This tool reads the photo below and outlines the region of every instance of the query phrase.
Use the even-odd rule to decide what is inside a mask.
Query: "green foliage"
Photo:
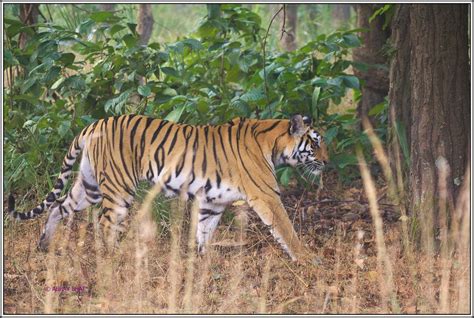
[[[139,46],[136,24],[130,23],[122,13],[95,11],[87,15],[74,30],[55,24],[38,24],[35,30],[13,19],[5,19],[4,71],[7,76],[4,103],[5,133],[4,139],[6,159],[4,189],[26,189],[35,175],[38,179],[44,194],[48,189],[47,183],[54,174],[70,141],[85,126],[96,119],[124,113],[139,113],[194,124],[218,124],[239,116],[255,118],[285,118],[296,112],[313,116],[317,126],[326,131],[326,140],[330,147],[332,166],[342,171],[355,164],[350,148],[362,138],[353,132],[358,123],[354,112],[343,115],[329,114],[329,104],[339,104],[349,89],[360,95],[360,83],[356,77],[348,73],[348,68],[353,64],[347,57],[351,49],[360,45],[357,30],[337,31],[327,35],[320,35],[293,52],[281,53],[267,50],[265,61],[262,52],[264,31],[258,14],[238,4],[208,5],[208,16],[204,18],[194,34],[172,43],[150,43],[146,46]],[[28,32],[32,36],[23,50],[18,47],[19,32]],[[280,170],[279,175],[286,184],[294,172]],[[51,164],[45,170],[45,160],[50,160]]]
[[[386,4],[374,11],[374,12],[370,18],[369,19],[369,23],[373,21],[377,16],[382,16],[384,17],[384,21],[383,28],[384,30],[389,26],[394,14],[395,10],[395,6],[392,4]]]

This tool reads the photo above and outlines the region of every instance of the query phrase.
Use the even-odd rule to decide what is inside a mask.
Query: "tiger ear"
[[[290,122],[290,127],[289,131],[290,135],[302,136],[306,133],[309,127],[302,116],[298,114],[291,117]]]
[[[308,126],[312,126],[313,121],[311,117],[305,116],[303,118],[303,122]]]

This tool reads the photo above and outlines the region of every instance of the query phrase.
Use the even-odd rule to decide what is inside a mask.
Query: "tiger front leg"
[[[112,252],[116,248],[118,248],[120,239],[125,234],[127,227],[127,223],[125,219],[128,213],[128,209],[105,201],[102,207],[102,212],[100,216],[99,223],[100,228],[99,235],[101,238],[105,248],[107,252]]]
[[[273,202],[268,202],[261,199],[251,199],[247,202],[254,210],[265,224],[271,227],[270,231],[275,238],[292,259],[294,261],[305,259],[310,255],[299,239],[287,214],[287,213],[278,197],[274,197],[269,201]]]

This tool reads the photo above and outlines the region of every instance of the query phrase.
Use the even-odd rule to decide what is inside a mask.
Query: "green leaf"
[[[127,23],[127,25],[131,32],[135,35],[137,34],[136,30],[137,24],[135,23]]]
[[[372,107],[368,113],[369,116],[374,116],[380,114],[385,108],[386,103],[384,102],[382,102]]]
[[[114,16],[115,15],[111,12],[107,11],[100,11],[98,12],[94,12],[90,15],[90,19],[94,21],[95,22],[109,22]]]
[[[71,53],[63,53],[59,59],[58,58],[58,62],[60,62],[64,65],[66,66],[74,63],[75,57],[75,55]]]
[[[185,108],[185,104],[182,104],[178,106],[165,117],[164,119],[167,120],[174,122],[179,122],[180,119],[183,112]]]
[[[14,19],[4,18],[3,20],[5,24],[10,25],[14,25],[23,26],[23,23],[21,21]]]
[[[355,155],[351,154],[339,154],[331,158],[331,163],[337,166],[341,169],[345,168],[346,166],[353,165],[357,165],[358,163],[357,157]]]
[[[156,62],[159,64],[163,64],[161,63],[166,62],[169,58],[169,54],[165,52],[159,52],[156,57]]]
[[[38,80],[35,76],[30,76],[26,81],[25,80],[21,86],[20,91],[22,94],[29,90],[33,85],[35,85]]]
[[[35,121],[31,120],[27,120],[23,125],[22,128],[26,128],[31,127],[37,124]]]
[[[359,47],[361,44],[361,42],[358,36],[354,34],[350,33],[351,34],[344,34],[343,37],[343,43],[349,47]]]
[[[165,90],[161,93],[164,95],[171,96],[177,96],[177,91],[173,89],[168,87],[169,88],[163,89]]]
[[[57,100],[55,103],[55,107],[60,108],[64,107],[66,103],[66,101],[61,99]]]
[[[56,90],[66,79],[65,77],[60,77],[51,87],[52,90]]]
[[[337,86],[341,86],[342,82],[343,82],[343,78],[341,77],[334,77],[336,78],[332,78],[328,80],[327,79],[327,83],[328,85]]]
[[[324,139],[326,143],[326,144],[330,144],[337,135],[339,130],[339,128],[338,126],[334,126],[330,128],[324,133]]]
[[[19,65],[20,64],[16,57],[13,54],[11,50],[4,48],[4,69],[10,66],[17,65]]]
[[[343,80],[344,85],[347,87],[355,89],[359,89],[360,88],[360,84],[359,80],[356,76],[350,75],[344,75],[346,76],[341,76]]]
[[[213,22],[214,21],[207,20],[202,24],[200,25],[198,29],[197,34],[200,38],[207,39],[211,39],[215,38],[219,30]]]
[[[204,100],[199,100],[196,107],[199,112],[206,115],[209,110],[209,103]]]
[[[210,47],[209,45],[208,51],[213,51],[221,48],[226,42],[222,41],[215,41]]]
[[[32,96],[27,94],[19,94],[21,95],[16,95],[12,98],[16,101],[19,100],[25,101],[29,103],[34,106],[38,106],[36,105],[40,102],[37,97]]]
[[[355,144],[357,140],[358,139],[353,137],[349,137],[345,139],[344,139],[337,143],[336,148],[337,149],[341,151],[343,151],[350,146]]]
[[[116,24],[112,26],[109,30],[110,35],[112,36],[118,32],[126,28],[125,27],[125,26],[118,24]]]
[[[85,34],[89,33],[91,29],[94,24],[94,21],[90,19],[87,19],[79,24],[78,28],[77,28],[79,33],[81,34]]]
[[[170,67],[161,67],[160,69],[164,74],[176,77],[179,77],[179,74],[174,68]]]
[[[337,121],[344,122],[352,120],[355,117],[354,114],[345,114],[341,115],[338,115],[336,118]]]
[[[236,115],[241,116],[247,117],[250,115],[251,111],[251,109],[249,105],[244,101],[240,99],[237,99],[231,102],[231,107],[236,110]]]
[[[151,88],[148,86],[146,85],[142,85],[138,87],[138,93],[143,96],[146,97],[150,96],[151,92]]]
[[[390,10],[393,5],[391,4],[386,4],[375,11],[369,19],[369,23],[371,23],[377,16],[382,15],[389,10]]]
[[[240,69],[241,70],[246,73],[249,71],[250,67],[256,63],[257,61],[255,57],[250,55],[244,55],[240,57],[238,61],[238,65]]]
[[[265,95],[263,91],[263,88],[255,88],[250,90],[241,96],[240,95],[240,99],[246,102],[256,102],[265,99]]]
[[[132,47],[136,46],[137,42],[138,42],[138,38],[134,36],[131,34],[126,34],[122,39],[125,43],[128,48],[132,48]]]
[[[277,171],[277,176],[278,174],[280,183],[284,186],[288,186],[289,183],[293,174],[293,169],[289,167],[282,167],[284,168],[279,168]]]
[[[311,80],[311,85],[324,86],[327,84],[327,80],[323,78],[317,77],[316,77]]]
[[[69,121],[63,121],[58,128],[58,131],[59,135],[64,137],[70,129],[71,125],[71,122]]]
[[[319,99],[321,88],[321,87],[316,86],[313,91],[312,98],[312,105],[313,109],[317,109],[317,107]]]
[[[18,20],[4,18],[4,23],[9,25],[10,26],[6,27],[6,34],[9,38],[13,38],[16,35],[22,31],[20,30],[24,27],[23,23]]]
[[[215,19],[220,17],[221,13],[221,11],[220,4],[207,4],[208,17],[210,20]]]
[[[111,111],[116,114],[118,114],[122,113],[122,109],[128,100],[129,97],[132,91],[130,88],[122,93],[118,96],[107,101],[104,106],[104,109],[106,112]]]
[[[186,44],[187,45],[192,49],[196,51],[202,49],[202,47],[203,47],[201,42],[195,39],[193,39],[189,38],[182,41],[182,43]]]
[[[161,46],[160,45],[159,43],[155,42],[151,43],[149,43],[148,46],[148,48],[150,48],[154,50],[159,50]]]

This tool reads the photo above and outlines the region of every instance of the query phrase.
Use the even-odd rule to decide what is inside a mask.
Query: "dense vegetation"
[[[126,113],[138,113],[196,124],[219,124],[237,116],[265,118],[282,118],[294,113],[310,114],[325,133],[326,142],[331,145],[331,165],[340,169],[342,178],[351,177],[357,170],[342,169],[357,162],[348,150],[362,139],[366,142],[364,135],[354,134],[354,129],[358,127],[353,106],[343,115],[328,112],[329,104],[339,104],[351,89],[356,100],[359,93],[360,81],[351,74],[350,67],[365,67],[350,61],[350,49],[361,45],[355,30],[333,32],[327,35],[321,34],[294,51],[283,53],[267,44],[270,38],[278,37],[274,31],[267,33],[259,15],[247,8],[237,5],[209,6],[209,9],[196,31],[174,42],[166,43],[151,42],[146,46],[139,45],[136,24],[130,22],[128,11],[109,12],[105,11],[81,12],[77,23],[39,23],[34,26],[25,26],[15,18],[5,18],[5,39],[4,70],[7,78],[4,102],[5,135],[4,140],[5,170],[4,189],[25,193],[35,183],[43,192],[51,186],[40,180],[53,181],[64,152],[72,138],[86,125],[99,118]],[[287,184],[293,171],[284,167],[280,172],[282,183]],[[23,31],[30,36],[25,48],[19,48],[18,37]],[[384,110],[381,104],[374,111]]]
[[[298,170],[284,166],[276,172],[282,185],[281,200],[295,229],[313,257],[312,262],[292,263],[271,237],[270,229],[243,202],[235,202],[225,213],[205,257],[195,257],[196,205],[185,205],[178,199],[154,198],[153,192],[140,186],[127,231],[113,254],[104,253],[96,206],[74,215],[59,229],[49,254],[38,252],[35,245],[44,223],[44,217],[28,222],[12,222],[4,213],[4,309],[6,313],[202,313],[388,313],[470,313],[470,171],[468,114],[470,110],[468,6],[459,4],[362,4],[350,5],[310,4],[286,5],[252,4],[31,4],[4,4],[3,74],[4,162],[4,198],[14,192],[20,210],[29,209],[51,189],[69,144],[82,128],[100,118],[127,113],[143,114],[191,124],[219,124],[238,116],[257,118],[286,118],[295,112],[311,116],[329,146],[330,163],[318,185]],[[154,17],[153,25],[143,32],[145,22]],[[289,34],[297,39],[288,45]]]

